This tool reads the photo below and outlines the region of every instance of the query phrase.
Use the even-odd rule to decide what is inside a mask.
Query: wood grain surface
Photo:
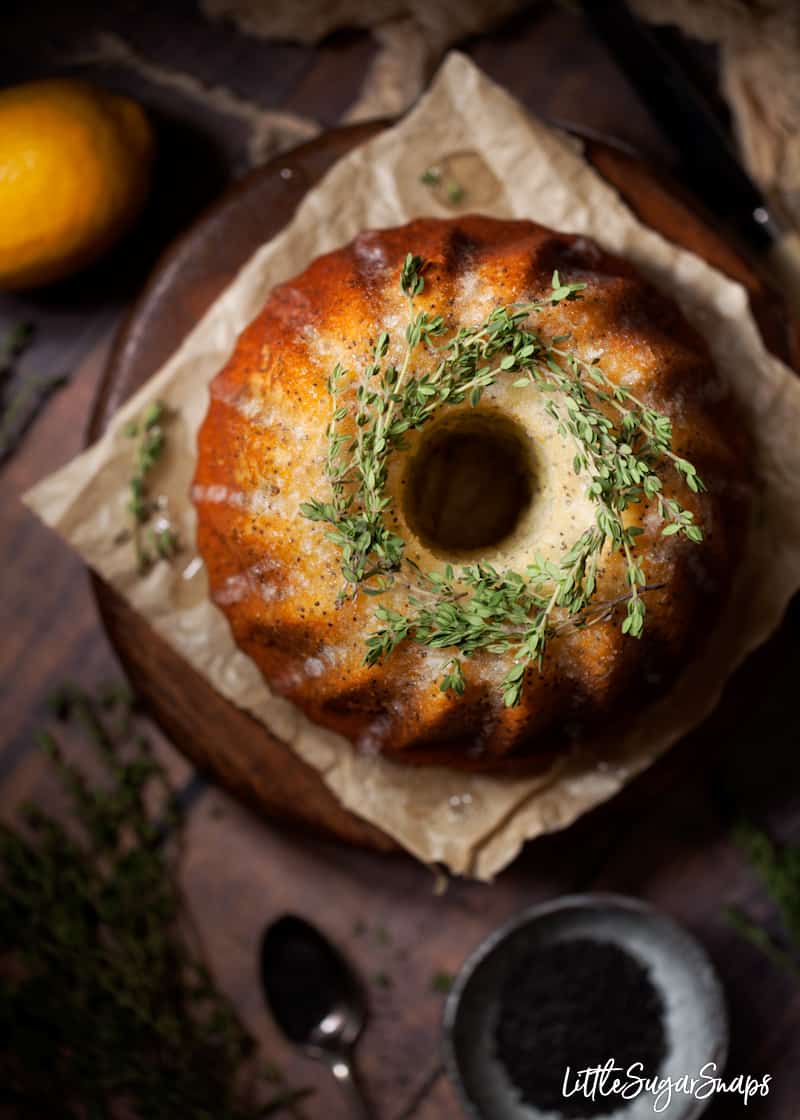
[[[317,1089],[306,1110],[309,1120],[344,1120],[349,1115],[325,1072],[287,1048],[266,1015],[257,981],[256,947],[263,925],[287,909],[305,914],[337,939],[371,986],[371,1019],[358,1055],[379,1120],[453,1120],[463,1114],[440,1070],[438,1051],[441,998],[430,985],[437,970],[454,971],[482,938],[524,905],[569,891],[597,888],[630,893],[659,905],[700,937],[721,974],[731,1013],[732,1045],[729,1073],[771,1074],[772,1092],[746,1110],[754,1120],[796,1120],[800,1098],[800,992],[797,986],[733,933],[723,914],[731,903],[772,922],[762,889],[729,839],[728,804],[787,838],[800,839],[800,710],[795,699],[800,663],[800,610],[795,602],[779,632],[737,672],[712,718],[611,803],[588,815],[567,832],[537,841],[492,887],[457,882],[436,896],[431,873],[403,856],[368,852],[296,830],[271,826],[219,790],[198,782],[192,767],[156,731],[157,748],[191,807],[184,881],[213,969],[271,1058],[283,1064],[292,1082]],[[18,495],[79,450],[107,354],[110,330],[139,290],[156,255],[246,164],[242,131],[223,114],[125,67],[75,61],[100,32],[116,32],[158,65],[237,89],[266,107],[302,113],[333,125],[355,95],[375,45],[368,35],[343,33],[315,47],[259,42],[203,20],[193,2],[147,6],[84,0],[66,6],[50,0],[29,0],[14,13],[14,29],[0,44],[3,83],[58,72],[81,74],[141,98],[158,121],[162,150],[157,196],[133,240],[97,270],[56,291],[0,300],[0,326],[30,317],[40,331],[19,372],[72,370],[70,384],[49,406],[0,477],[0,549],[4,573],[0,610],[0,809],[5,818],[25,796],[47,803],[51,791],[47,767],[33,745],[33,731],[44,720],[46,696],[67,676],[88,687],[120,671],[101,629],[81,564],[23,509]],[[578,14],[565,6],[536,4],[505,27],[464,44],[473,59],[536,113],[616,136],[676,170],[676,156]],[[725,241],[715,236],[702,253],[727,270],[743,266]],[[706,1113],[710,1120],[741,1116],[737,1103],[719,1098]],[[691,206],[672,210],[673,236],[696,219]],[[713,58],[699,50],[700,72],[713,78]],[[658,207],[658,183],[647,202]]]

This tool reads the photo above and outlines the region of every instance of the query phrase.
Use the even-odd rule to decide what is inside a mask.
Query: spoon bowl
[[[364,989],[350,965],[329,940],[312,925],[298,916],[287,914],[273,922],[263,933],[260,954],[261,980],[267,1003],[277,1025],[287,1039],[310,1057],[327,1064],[349,1098],[354,1115],[367,1120],[371,1114],[355,1076],[352,1053],[367,1020],[367,1003]]]

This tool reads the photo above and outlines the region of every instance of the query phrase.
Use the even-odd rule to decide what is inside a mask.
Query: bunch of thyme
[[[180,812],[165,773],[131,718],[130,700],[120,688],[107,691],[100,702],[71,687],[58,698],[59,718],[89,734],[102,773],[91,781],[66,757],[52,732],[41,736],[68,798],[63,823],[31,805],[23,809],[24,829],[0,826],[0,1101],[19,1119],[57,1115],[62,1120],[124,1116],[139,1120],[253,1120],[287,1109],[296,1115],[295,1100],[275,1070],[254,1068],[251,1042],[229,1001],[218,991],[197,947],[177,883],[176,857],[180,849]],[[272,1084],[259,1091],[256,1083],[266,1077]]]
[[[124,430],[126,437],[139,440],[135,451],[133,469],[129,483],[128,509],[133,519],[133,540],[139,574],[145,574],[151,568],[156,559],[171,559],[178,550],[178,539],[172,527],[166,523],[150,529],[149,523],[157,507],[149,491],[149,477],[153,469],[162,457],[166,446],[164,422],[167,417],[167,408],[161,400],[155,400],[145,409],[140,420],[130,422]]]
[[[341,550],[344,582],[339,601],[360,591],[378,596],[393,586],[402,567],[411,583],[406,614],[379,605],[375,615],[382,626],[366,640],[366,663],[375,664],[408,638],[432,647],[455,650],[441,685],[445,691],[464,692],[465,680],[460,658],[482,650],[512,658],[503,686],[504,703],[512,707],[519,702],[528,666],[541,663],[548,640],[567,625],[582,626],[609,616],[620,602],[627,603],[621,632],[638,638],[644,630],[646,575],[634,549],[641,528],[624,524],[626,508],[644,499],[654,501],[666,535],[680,534],[694,543],[703,539],[691,512],[663,494],[658,468],[667,460],[693,493],[705,489],[693,465],[672,451],[672,423],[602,372],[597,361],[587,362],[565,345],[568,335],[547,339],[529,326],[530,317],[553,305],[581,298],[584,283],[564,283],[554,271],[550,292],[542,300],[497,307],[477,326],[463,327],[439,344],[447,329],[442,316],[415,309],[415,301],[425,288],[423,259],[408,253],[399,282],[410,312],[400,365],[388,362],[389,335],[380,332],[363,379],[337,363],[327,384],[334,410],[327,431],[326,473],[331,489],[330,501],[315,499],[300,505],[302,515],[330,526],[326,534]],[[588,495],[596,505],[595,522],[555,562],[535,556],[523,573],[497,570],[485,563],[424,573],[406,558],[404,541],[387,527],[384,514],[391,501],[385,492],[390,454],[403,448],[405,432],[422,427],[440,408],[468,401],[474,408],[488,387],[507,375],[520,390],[531,387],[548,396],[546,408],[561,434],[575,445],[574,471],[588,477]],[[625,557],[627,592],[612,602],[594,602],[599,561],[606,544]],[[414,352],[422,346],[434,357],[433,369],[416,372],[411,364]]]
[[[796,980],[800,980],[800,845],[794,844],[778,845],[763,831],[748,822],[738,822],[733,832],[733,839],[746,855],[765,886],[781,917],[789,946],[777,938],[765,927],[738,908],[730,907],[727,911],[728,919],[738,933]]]

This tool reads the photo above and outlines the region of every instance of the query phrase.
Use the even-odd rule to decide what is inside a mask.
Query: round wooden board
[[[287,224],[303,196],[342,155],[380,130],[381,124],[366,124],[335,129],[254,171],[229,191],[165,254],[118,336],[103,379],[90,424],[89,441],[99,437],[115,410],[163,364],[252,253]],[[94,592],[107,633],[139,696],[171,740],[201,769],[258,809],[362,846],[387,851],[397,846],[377,828],[345,811],[314,771],[254,719],[221,696],[147,625],[112,588],[93,575]],[[618,191],[643,221],[673,241],[687,247],[745,285],[767,346],[786,361],[794,357],[794,332],[779,300],[766,288],[760,276],[679,190],[629,151],[597,139],[584,137],[587,158]]]

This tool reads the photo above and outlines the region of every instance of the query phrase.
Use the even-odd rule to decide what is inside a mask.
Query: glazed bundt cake
[[[471,216],[362,233],[349,245],[315,260],[299,277],[274,289],[211,386],[210,405],[200,433],[193,496],[213,600],[226,614],[236,643],[253,659],[272,688],[292,700],[315,722],[344,734],[358,748],[407,762],[498,772],[534,768],[611,720],[623,721],[661,693],[698,653],[729,588],[745,535],[749,488],[748,443],[703,341],[671,302],[626,262],[584,238],[557,233],[532,223]]]

